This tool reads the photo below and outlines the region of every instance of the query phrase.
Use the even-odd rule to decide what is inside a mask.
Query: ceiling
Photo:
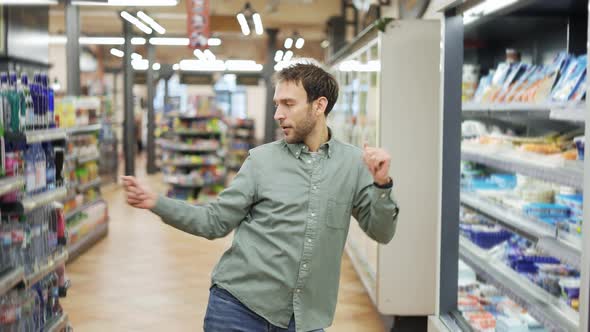
[[[282,46],[283,40],[296,31],[307,40],[304,48],[295,52],[296,56],[321,58],[323,54],[320,44],[325,38],[325,24],[329,17],[340,15],[341,0],[250,0],[253,9],[261,14],[264,28],[279,28],[279,46]],[[235,16],[244,6],[246,0],[211,0],[211,31],[213,35],[222,39],[222,45],[210,48],[220,59],[253,59],[261,63],[266,62],[267,37],[258,35],[243,36]],[[100,6],[82,6],[80,10],[81,34],[89,36],[122,36],[122,20],[117,12],[125,8]],[[178,5],[173,7],[158,7],[140,8],[151,16],[168,31],[162,36],[183,37],[187,35],[186,0],[180,0]],[[194,58],[190,49],[183,46],[157,46],[157,60],[163,63],[175,63],[184,58]],[[63,35],[65,31],[65,15],[63,6],[54,6],[50,11],[50,34],[55,35]],[[138,47],[138,52],[145,54],[143,47]],[[136,29],[135,32],[138,36],[142,33]]]

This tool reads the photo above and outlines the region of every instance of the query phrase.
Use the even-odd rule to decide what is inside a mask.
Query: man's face
[[[311,133],[317,122],[317,115],[312,110],[313,103],[308,103],[307,98],[307,94],[302,85],[294,82],[281,81],[277,85],[275,90],[274,101],[276,108],[274,119],[278,121],[285,137],[285,140],[290,144],[303,142],[306,137]]]

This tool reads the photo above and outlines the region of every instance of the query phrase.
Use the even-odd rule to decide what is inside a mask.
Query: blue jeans
[[[281,328],[273,325],[246,307],[237,299],[228,292],[214,285],[210,291],[210,296],[204,323],[204,332],[295,332],[295,319],[292,317],[287,329]],[[325,330],[321,329],[311,332],[322,332]]]

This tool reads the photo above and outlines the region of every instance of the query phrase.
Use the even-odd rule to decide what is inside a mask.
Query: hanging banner
[[[202,49],[207,48],[207,44],[210,33],[210,4],[209,0],[187,0],[188,35],[189,41],[189,47],[193,49]]]

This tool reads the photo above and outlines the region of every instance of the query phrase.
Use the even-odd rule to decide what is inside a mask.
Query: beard
[[[285,135],[285,139],[287,143],[292,144],[302,143],[309,135],[313,130],[315,126],[317,121],[313,119],[312,108],[311,104],[307,112],[305,117],[298,123],[297,122],[291,131],[291,135]]]

